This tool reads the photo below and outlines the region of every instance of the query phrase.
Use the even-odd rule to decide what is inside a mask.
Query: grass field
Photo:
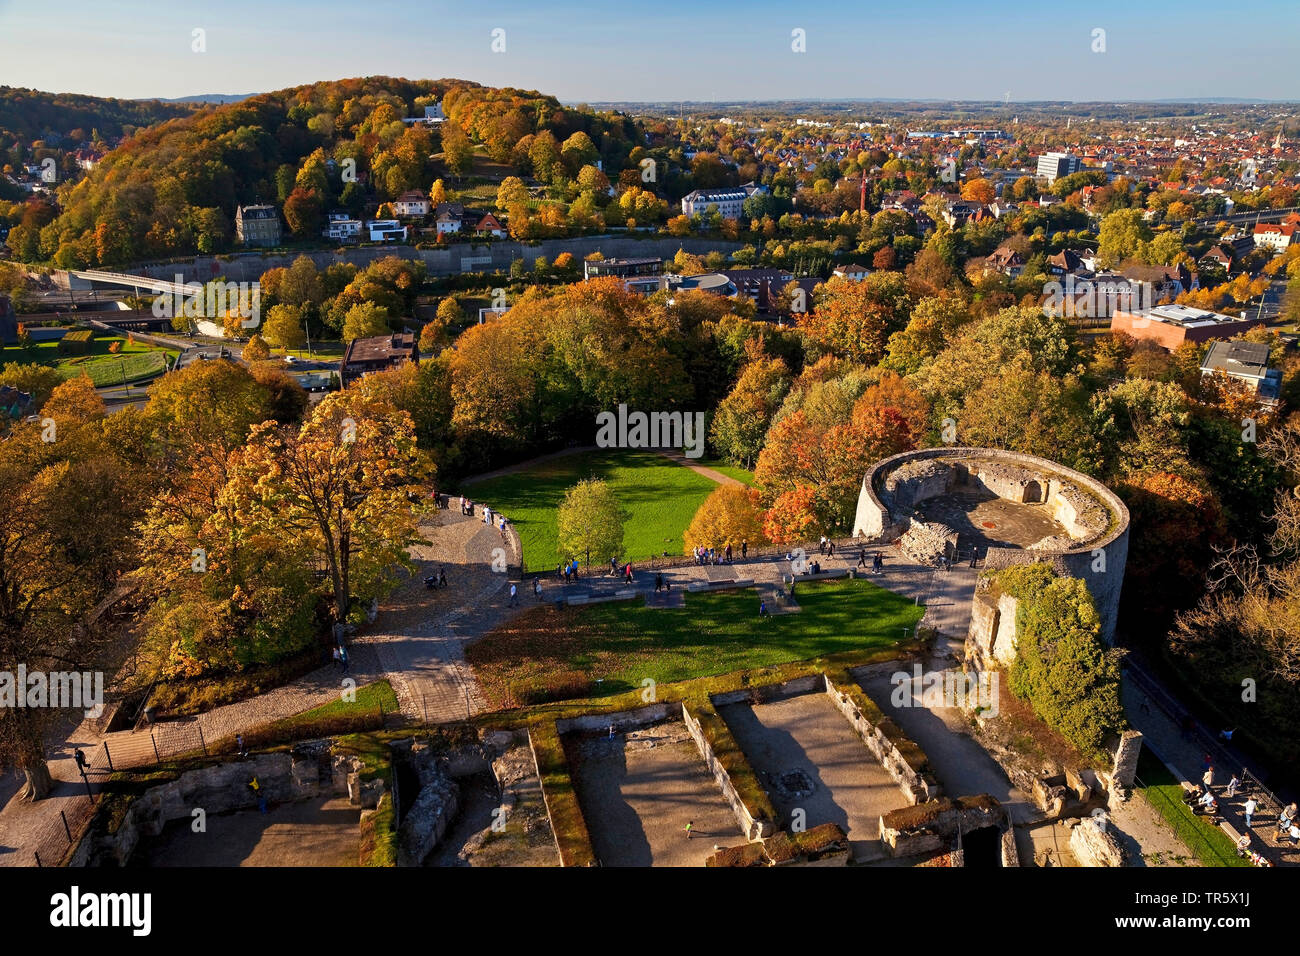
[[[753,589],[686,595],[683,608],[647,608],[643,603],[619,602],[558,610],[549,605],[528,610],[502,629],[467,647],[467,657],[493,710],[546,699],[601,697],[641,687],[645,678],[664,683],[807,659],[842,651],[891,647],[915,627],[925,609],[862,578],[802,585],[798,596],[801,612],[759,619],[757,594]]]
[[[110,386],[154,377],[164,370],[168,355],[174,357],[179,353],[138,343],[131,344],[123,336],[106,336],[92,341],[89,353],[83,356],[64,356],[59,354],[56,341],[38,343],[26,350],[15,347],[6,347],[0,355],[0,364],[8,362],[25,362],[53,365],[65,379],[88,374],[96,387]],[[114,341],[122,344],[121,352],[116,355],[110,353],[109,348]]]
[[[1232,840],[1218,827],[1209,823],[1206,817],[1193,815],[1190,808],[1182,802],[1183,788],[1159,759],[1144,749],[1139,756],[1137,789],[1173,830],[1181,841],[1192,851],[1204,866],[1223,867],[1252,866],[1248,860],[1237,856]]]
[[[471,484],[465,488],[467,496],[503,513],[514,525],[522,543],[525,563],[531,569],[554,569],[564,557],[558,554],[556,512],[566,490],[584,478],[597,477],[606,480],[630,516],[625,524],[624,558],[640,560],[666,551],[674,555],[684,553],[682,535],[702,501],[718,486],[712,481],[653,452],[593,451],[548,460],[523,471]],[[607,566],[610,555],[591,555],[592,565]]]

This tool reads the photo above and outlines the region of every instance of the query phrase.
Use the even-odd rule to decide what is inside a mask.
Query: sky
[[[1104,101],[1224,97],[1300,101],[1300,8],[1295,0],[1093,0],[1086,4],[949,0],[828,3],[607,0],[602,3],[396,0],[230,0],[218,3],[184,0],[0,0],[0,85],[130,98],[266,92],[316,81],[370,75],[461,79],[541,91],[569,103],[613,101],[680,101],[871,98]]]

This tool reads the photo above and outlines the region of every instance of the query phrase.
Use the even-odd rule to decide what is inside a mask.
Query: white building
[[[366,223],[368,233],[370,241],[407,241],[407,227],[403,226],[396,220],[373,220]]]
[[[750,182],[742,186],[724,189],[694,190],[682,198],[681,203],[682,214],[687,216],[704,215],[711,206],[716,206],[719,214],[723,219],[741,219],[743,202],[756,193],[767,193],[767,188]]]
[[[1076,173],[1082,170],[1082,163],[1079,158],[1070,154],[1061,152],[1049,152],[1039,157],[1037,168],[1037,177],[1046,181],[1049,186],[1053,184],[1056,179]]]
[[[1297,241],[1296,236],[1297,227],[1293,225],[1271,224],[1260,223],[1254,227],[1253,237],[1255,248],[1265,246],[1270,248],[1276,253],[1284,252],[1292,243]]]
[[[329,213],[327,226],[323,233],[325,237],[336,241],[345,242],[357,239],[361,232],[362,224],[361,220],[351,218],[345,213]]]

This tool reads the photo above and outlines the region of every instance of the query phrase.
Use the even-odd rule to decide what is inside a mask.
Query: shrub
[[[1091,595],[1082,579],[1057,576],[1048,565],[1042,563],[1008,568],[997,576],[998,586],[1020,602],[1017,611],[1017,656],[1010,669],[1010,683],[1013,694],[1029,702],[1039,717],[1083,753],[1094,758],[1102,755],[1106,738],[1123,730],[1126,724],[1120,699],[1120,671],[1116,655],[1104,646],[1100,638],[1100,621]]]

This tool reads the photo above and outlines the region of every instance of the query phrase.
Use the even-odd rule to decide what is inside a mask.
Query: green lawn
[[[759,598],[753,589],[686,595],[683,608],[652,608],[638,602],[619,602],[558,610],[548,605],[528,610],[506,626],[467,648],[467,656],[492,708],[518,706],[535,700],[601,697],[642,687],[645,679],[666,683],[809,659],[838,652],[891,647],[910,635],[925,611],[907,599],[863,579],[803,583],[798,589],[799,613],[759,618]]]
[[[29,362],[55,366],[65,380],[87,374],[97,388],[152,378],[161,373],[169,356],[173,358],[179,353],[173,350],[158,349],[141,343],[129,343],[125,336],[106,336],[93,339],[88,355],[62,356],[57,349],[58,342],[41,342],[26,350],[16,347],[6,347],[0,355],[0,364],[7,362]],[[115,355],[108,352],[113,341],[121,343],[121,352]]]
[[[714,482],[655,453],[636,451],[593,451],[548,460],[524,471],[470,484],[464,489],[467,496],[503,513],[513,524],[521,538],[525,563],[531,570],[554,569],[564,557],[558,554],[556,512],[566,490],[584,478],[597,477],[606,480],[630,516],[625,524],[624,558],[640,560],[665,551],[676,556],[684,551],[682,536],[702,501],[718,486]],[[593,567],[607,565],[610,555],[591,555]]]
[[[1204,866],[1219,867],[1234,867],[1251,866],[1249,860],[1237,856],[1232,840],[1218,827],[1209,823],[1206,817],[1193,815],[1191,809],[1182,802],[1183,788],[1162,762],[1145,748],[1140,754],[1137,774],[1140,785],[1136,788],[1173,830],[1181,841],[1191,850]]]
[[[705,458],[693,459],[691,463],[712,469],[739,481],[748,486],[754,486],[754,472],[735,465],[724,459]]]

